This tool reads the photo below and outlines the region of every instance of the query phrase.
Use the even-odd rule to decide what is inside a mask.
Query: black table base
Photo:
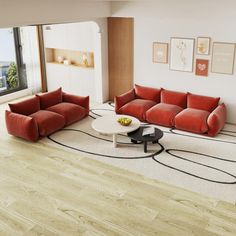
[[[147,153],[147,146],[148,142],[152,142],[154,144],[159,144],[159,138],[160,140],[163,136],[163,132],[160,129],[156,128],[153,129],[155,130],[154,134],[150,135],[147,135],[143,136],[142,134],[144,129],[149,127],[145,126],[141,126],[140,128],[132,132],[128,133],[128,136],[131,138],[131,142],[137,144],[145,143],[144,144],[144,152]]]

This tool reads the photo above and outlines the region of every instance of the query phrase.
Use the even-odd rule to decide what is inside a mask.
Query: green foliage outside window
[[[18,79],[17,70],[17,66],[15,62],[12,62],[9,66],[8,70],[7,71],[6,76],[8,87],[8,89],[13,89],[18,87]]]

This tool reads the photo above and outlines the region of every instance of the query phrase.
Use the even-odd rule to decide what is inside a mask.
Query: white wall
[[[107,100],[108,95],[107,70],[107,43],[106,22],[107,22],[106,18],[101,18],[93,21],[74,23],[47,25],[43,26],[45,48],[52,48],[94,52],[94,68],[86,68],[66,66],[59,64],[46,63],[47,79],[48,90],[52,90],[61,86],[64,91],[83,96],[89,95],[92,101],[101,102]],[[102,68],[104,64],[106,68]],[[49,25],[50,29],[48,30]]]
[[[55,23],[76,22],[82,19],[86,19],[98,17],[105,17],[110,16],[110,3],[106,1],[72,0],[8,0],[0,0],[1,12],[1,16],[0,27],[24,26],[29,25]]]
[[[142,2],[138,1],[132,2],[112,2],[112,16],[134,17],[134,82],[140,84],[150,86],[161,87],[174,90],[185,91],[211,96],[221,96],[221,101],[225,102],[228,108],[228,122],[236,123],[236,97],[235,93],[236,83],[236,70],[233,75],[229,75],[215,74],[210,72],[207,78],[195,76],[195,73],[171,71],[168,64],[157,64],[152,62],[152,43],[157,41],[164,42],[169,42],[171,37],[177,37],[196,38],[199,36],[211,37],[212,41],[229,42],[236,43],[236,33],[233,25],[236,20],[236,16],[235,12],[236,6],[236,1],[232,0],[225,1],[215,0],[196,1],[182,0],[175,1],[169,0],[161,0],[157,1],[150,1]],[[211,57],[195,55],[195,58],[209,58],[211,63]]]
[[[94,44],[96,48],[95,61],[95,75],[97,76],[96,85],[95,83],[96,88],[96,92],[97,96],[96,101],[100,102],[104,102],[108,101],[109,97],[109,87],[108,66],[108,39],[107,22],[107,18],[97,18],[99,19],[94,19],[94,20],[98,26],[98,31],[94,31],[96,32],[94,39],[95,40]]]

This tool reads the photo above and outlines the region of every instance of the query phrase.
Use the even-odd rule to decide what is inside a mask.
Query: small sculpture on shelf
[[[63,63],[64,61],[64,57],[62,56],[58,56],[57,59],[58,63]]]
[[[88,63],[88,59],[87,54],[84,53],[82,56],[82,58],[83,66],[88,67],[89,66]]]
[[[71,63],[71,61],[67,59],[64,60],[64,65],[70,65]]]

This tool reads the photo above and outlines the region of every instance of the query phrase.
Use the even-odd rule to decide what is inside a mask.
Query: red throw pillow
[[[212,112],[218,105],[220,98],[218,97],[215,98],[215,97],[204,96],[192,94],[189,93],[187,97],[187,107],[189,108],[193,108],[203,110],[205,110],[209,112]]]
[[[162,89],[161,94],[161,103],[164,103],[169,104],[176,105],[183,108],[186,108],[187,104],[187,93],[185,93],[173,91]]]
[[[10,109],[12,112],[28,116],[29,115],[36,112],[40,110],[40,105],[39,98],[35,96],[35,97],[25,100],[24,101],[12,104],[9,104]]]
[[[45,109],[49,107],[57,104],[62,102],[62,89],[60,88],[54,91],[48,92],[41,95],[37,95],[35,96],[39,97],[40,103],[40,107],[41,109]]]
[[[160,101],[160,97],[161,89],[154,88],[142,86],[135,84],[135,93],[137,98],[142,99],[151,100],[157,103],[161,102]]]

